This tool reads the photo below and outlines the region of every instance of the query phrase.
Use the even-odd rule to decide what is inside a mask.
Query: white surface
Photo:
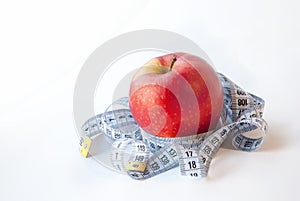
[[[0,133],[1,137],[0,156],[0,200],[17,200],[126,200],[130,199],[141,200],[196,200],[294,200],[298,197],[300,172],[299,174],[300,131],[298,121],[299,103],[298,81],[300,58],[300,24],[299,1],[258,1],[149,1],[111,1],[107,2],[91,1],[0,1]],[[206,51],[218,70],[224,73],[247,90],[265,98],[266,102],[265,118],[269,124],[269,131],[261,150],[253,153],[245,153],[226,150],[220,150],[213,162],[208,178],[201,180],[193,180],[181,177],[176,169],[145,181],[135,181],[126,176],[119,175],[100,166],[93,159],[85,159],[79,154],[77,134],[73,123],[72,102],[75,80],[82,65],[91,52],[105,41],[121,33],[142,28],[154,28],[170,30],[186,36],[196,42]]]

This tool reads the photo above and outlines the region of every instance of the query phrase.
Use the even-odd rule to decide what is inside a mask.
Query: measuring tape
[[[206,177],[212,160],[214,156],[221,147],[250,152],[259,148],[267,131],[267,124],[263,118],[264,100],[254,95],[243,90],[238,86],[222,74],[218,73],[218,76],[222,84],[224,93],[224,101],[223,110],[219,124],[215,130],[206,133],[193,135],[185,137],[167,138],[157,137],[147,133],[138,126],[133,117],[129,109],[128,98],[122,98],[116,101],[103,113],[89,119],[83,124],[82,129],[80,143],[80,152],[85,157],[87,157],[94,138],[104,133],[107,138],[112,144],[110,157],[112,165],[117,171],[126,172],[131,178],[139,180],[150,178],[175,167],[179,166],[181,175],[196,178]]]

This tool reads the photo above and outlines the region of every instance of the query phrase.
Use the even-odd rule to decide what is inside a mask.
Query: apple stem
[[[177,58],[174,56],[172,59],[172,61],[170,67],[170,71],[171,71],[175,62],[176,62]]]

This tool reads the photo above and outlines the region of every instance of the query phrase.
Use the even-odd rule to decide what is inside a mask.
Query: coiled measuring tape
[[[110,158],[113,167],[118,171],[125,172],[131,177],[138,180],[150,178],[175,167],[179,166],[181,175],[198,178],[207,176],[211,161],[221,146],[227,148],[244,151],[253,151],[259,148],[267,131],[267,123],[263,118],[264,100],[243,90],[238,86],[222,74],[218,73],[218,76],[222,84],[224,93],[224,99],[223,112],[221,116],[219,125],[216,130],[201,134],[193,135],[185,137],[167,138],[156,137],[147,133],[141,129],[135,121],[129,109],[128,102],[128,98],[122,98],[113,103],[104,113],[91,118],[83,124],[80,142],[80,151],[83,156],[87,157],[93,140],[100,134],[104,134],[112,145]],[[120,104],[124,108],[113,107]]]

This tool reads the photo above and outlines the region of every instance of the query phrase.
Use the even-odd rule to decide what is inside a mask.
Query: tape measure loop
[[[201,178],[206,177],[212,160],[220,147],[250,152],[258,149],[262,144],[267,131],[267,124],[263,117],[263,112],[265,103],[263,99],[245,91],[222,74],[218,73],[218,76],[223,86],[224,98],[223,110],[218,128],[203,134],[197,134],[185,137],[167,138],[156,137],[147,133],[141,129],[134,119],[129,109],[127,96],[112,103],[103,113],[89,119],[83,124],[80,143],[82,155],[87,156],[93,140],[100,134],[105,134],[112,144],[111,158],[111,162],[117,171],[124,172],[128,174],[131,178],[138,180],[147,179],[173,168],[179,166],[181,174],[193,178]]]

